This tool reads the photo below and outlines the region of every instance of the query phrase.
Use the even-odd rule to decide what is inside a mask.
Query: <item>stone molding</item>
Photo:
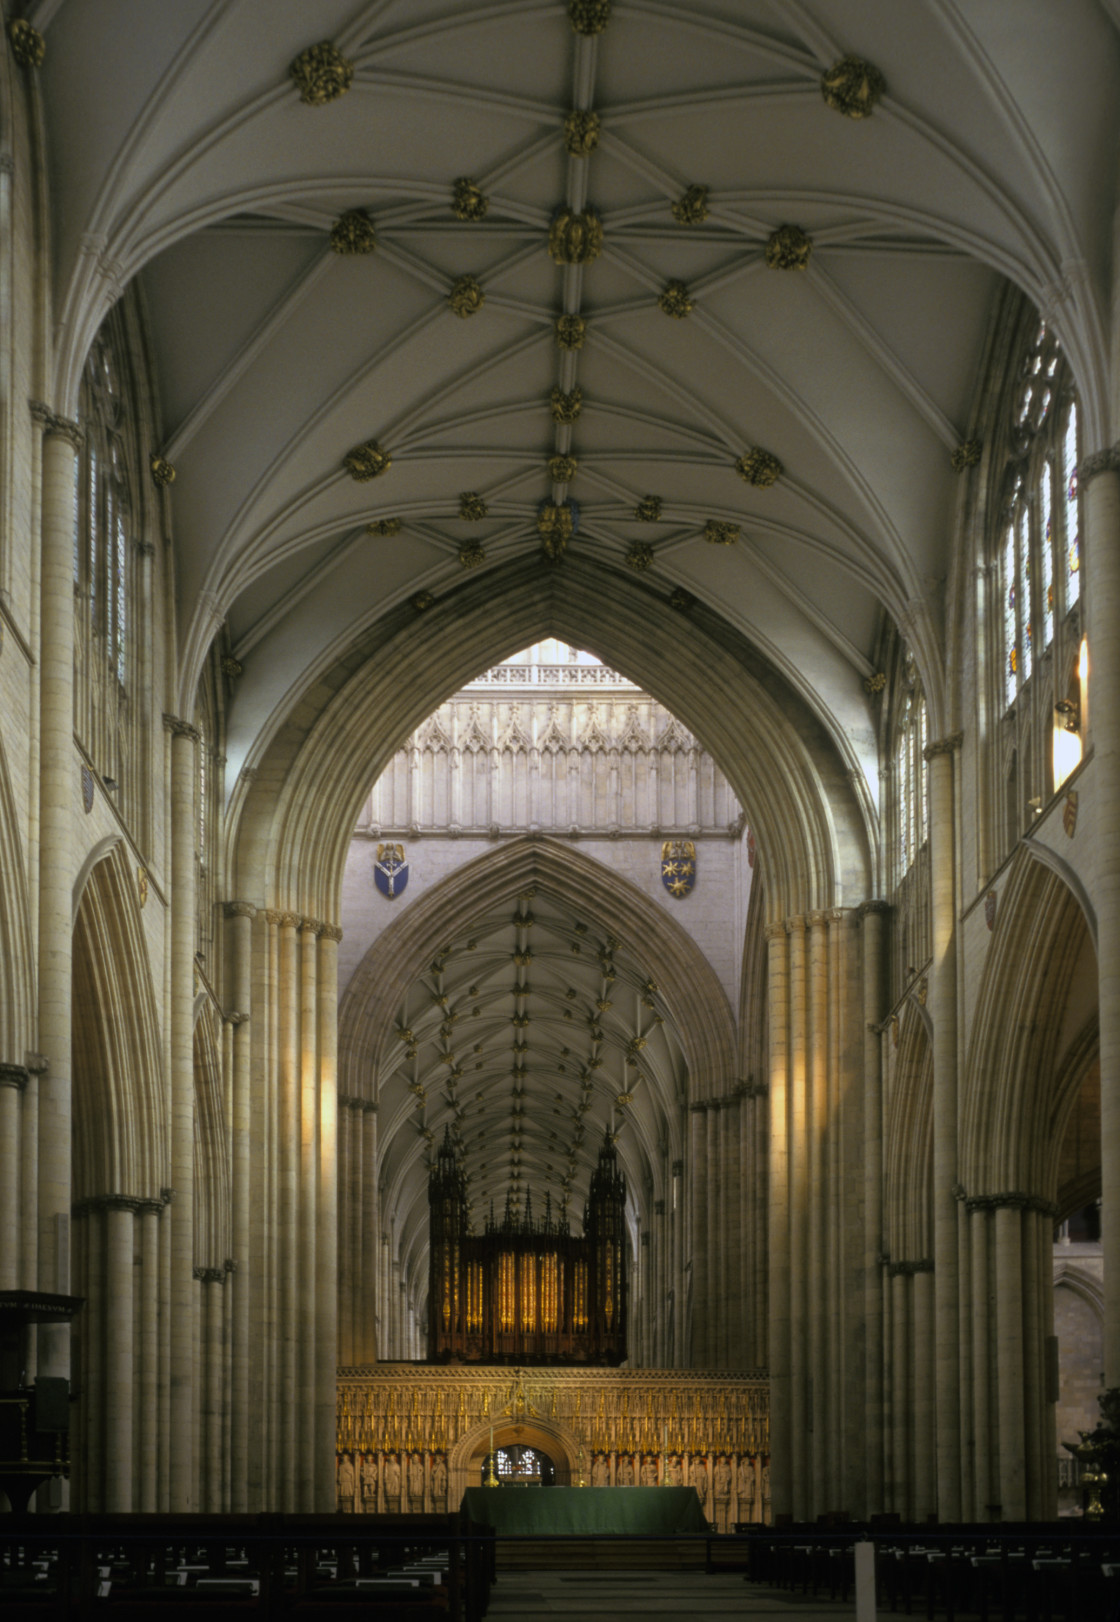
[[[923,758],[928,762],[938,755],[951,754],[958,750],[961,746],[963,741],[963,732],[959,731],[927,744],[923,752]]]
[[[164,713],[162,718],[164,727],[173,737],[183,737],[196,744],[201,743],[201,735],[198,729],[188,722],[168,713]]]
[[[1055,1203],[1039,1195],[1016,1190],[969,1196],[962,1185],[955,1184],[952,1191],[956,1199],[965,1206],[966,1212],[986,1212],[1001,1209],[1010,1209],[1033,1212],[1056,1220],[1059,1208]]]
[[[42,402],[30,401],[30,409],[33,420],[42,428],[44,439],[56,437],[66,440],[77,454],[84,447],[85,437],[80,425],[76,421],[56,414]]]
[[[1091,480],[1099,474],[1107,472],[1120,472],[1120,441],[1113,445],[1093,453],[1083,459],[1078,470],[1078,477],[1083,490]]]
[[[9,1086],[21,1091],[25,1089],[30,1079],[30,1075],[27,1067],[9,1063],[0,1063],[0,1086]]]
[[[378,1113],[378,1103],[358,1096],[350,1095],[339,1095],[337,1101],[340,1108],[362,1113]]]
[[[138,1196],[131,1196],[119,1193],[107,1193],[87,1196],[75,1202],[72,1206],[72,1214],[76,1217],[99,1211],[123,1211],[136,1214],[153,1206],[162,1210],[162,1203]]]

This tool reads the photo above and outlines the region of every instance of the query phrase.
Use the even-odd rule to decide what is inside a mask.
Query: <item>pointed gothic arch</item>
[[[272,888],[267,902],[320,916],[335,914],[347,846],[362,800],[401,742],[449,695],[479,672],[526,645],[552,635],[594,652],[674,711],[716,759],[740,802],[749,810],[775,916],[860,901],[869,892],[874,834],[857,796],[848,755],[764,658],[726,621],[697,603],[687,613],[674,609],[660,592],[584,555],[546,569],[533,557],[483,581],[467,579],[422,614],[403,604],[328,669],[320,669],[302,702],[293,701],[231,804],[235,830],[230,846],[236,892]]]

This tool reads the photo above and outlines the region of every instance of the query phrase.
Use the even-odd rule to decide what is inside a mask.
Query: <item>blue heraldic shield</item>
[[[664,887],[677,899],[682,899],[691,893],[696,881],[696,847],[692,840],[668,840],[663,842],[661,861],[661,874]]]
[[[409,869],[402,843],[378,844],[374,872],[375,883],[379,891],[389,899],[394,899],[404,891],[408,881]]]

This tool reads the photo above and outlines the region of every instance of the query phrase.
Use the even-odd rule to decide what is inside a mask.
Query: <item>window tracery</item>
[[[1057,628],[1079,601],[1081,526],[1077,475],[1078,453],[1078,417],[1076,400],[1059,345],[1042,321],[1024,363],[1010,455],[1005,475],[1000,561],[1003,610],[1003,661],[1005,705],[1010,708],[1031,679],[1039,658],[1052,647]],[[1060,486],[1062,500],[1054,500]]]
[[[139,720],[135,679],[136,647],[133,606],[136,590],[134,575],[143,517],[138,492],[139,460],[136,393],[128,364],[123,315],[115,311],[101,328],[92,345],[82,381],[79,411],[84,439],[76,467],[74,553],[75,628],[75,729],[94,767],[112,790],[119,791],[118,805],[124,812],[137,799],[138,739],[134,735]]]
[[[1005,856],[1068,773],[1070,758],[1079,757],[1079,747],[1070,748],[1069,719],[1079,708],[1077,667],[1082,531],[1077,471],[1080,450],[1078,406],[1068,365],[1047,323],[1034,316],[1024,340],[1024,354],[996,440],[1006,447],[994,486],[996,522],[991,557],[999,581],[995,632],[1000,656],[992,677],[999,687],[992,695],[994,713],[1002,716],[991,851],[991,867]]]

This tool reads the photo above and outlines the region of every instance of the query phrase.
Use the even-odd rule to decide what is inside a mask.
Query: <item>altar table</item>
[[[697,1495],[692,1487],[592,1487],[488,1488],[476,1487],[465,1490],[462,1507],[471,1521],[492,1526],[498,1535],[559,1536],[613,1535],[618,1536],[666,1536],[703,1533],[709,1529]]]

